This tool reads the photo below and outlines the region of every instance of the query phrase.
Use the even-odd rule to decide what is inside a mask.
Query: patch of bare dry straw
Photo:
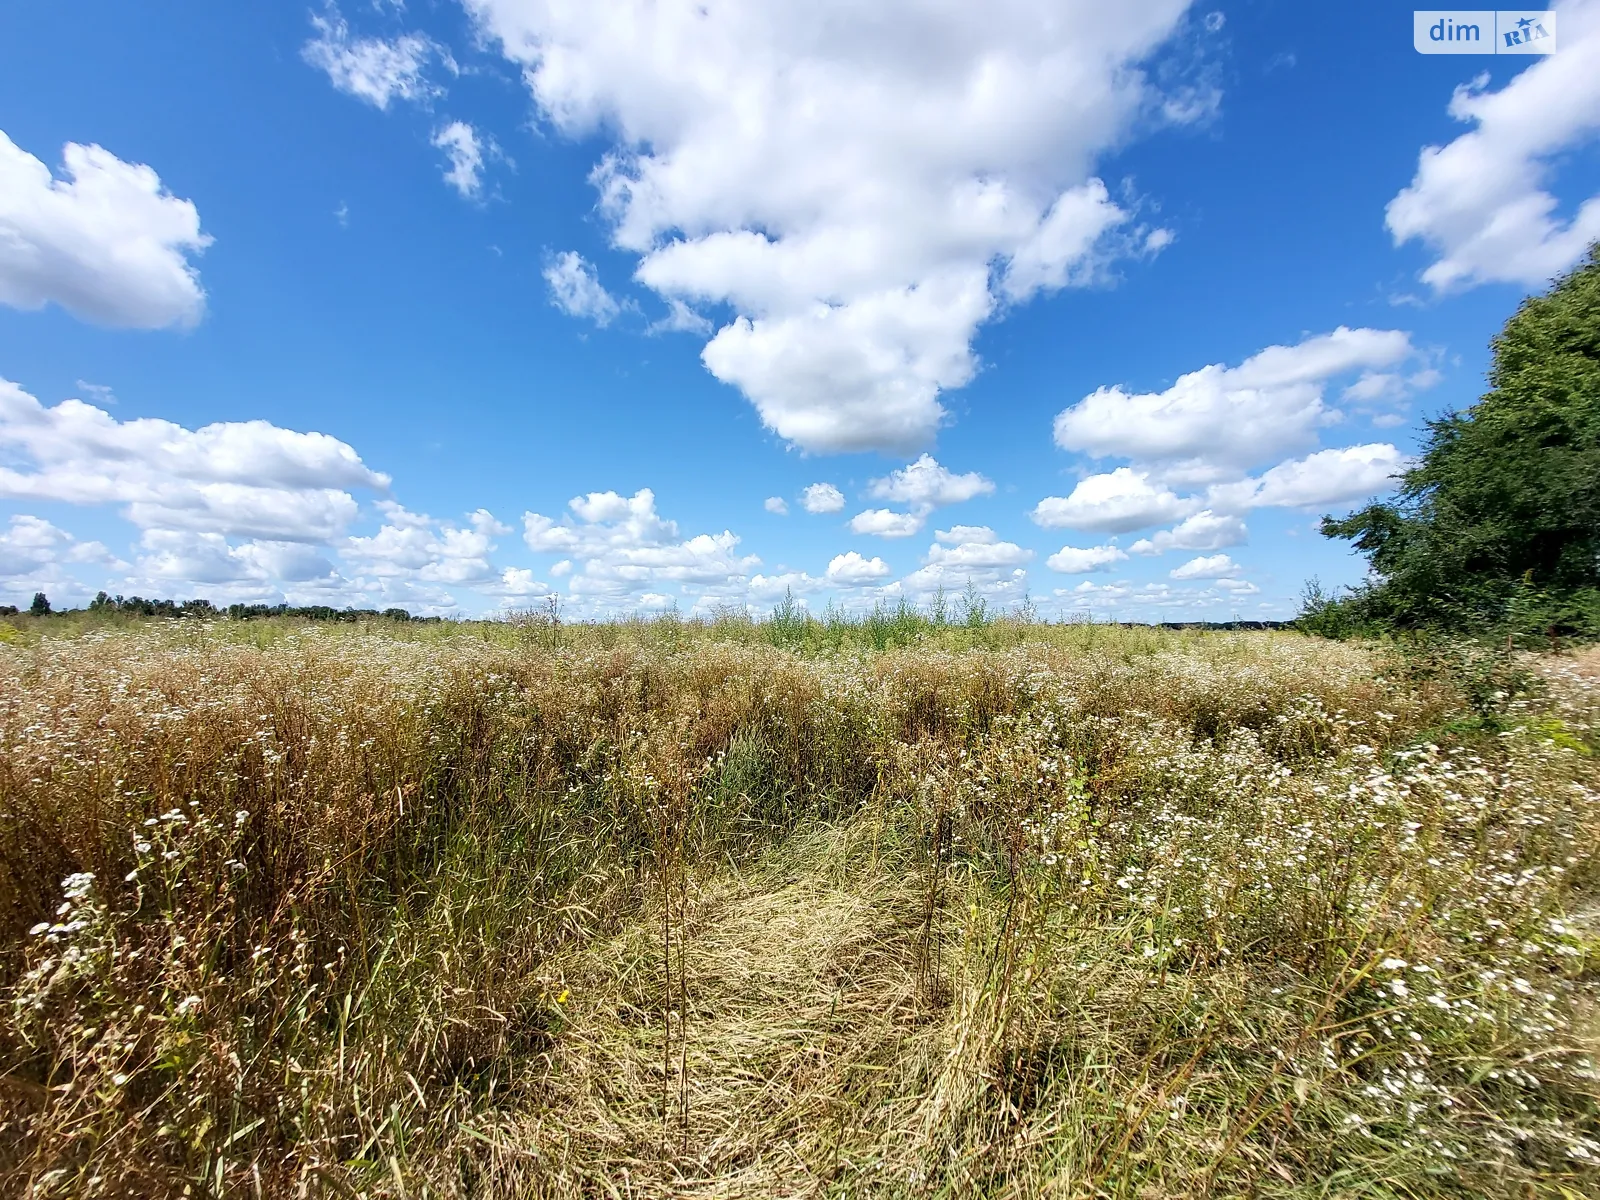
[[[704,637],[527,646],[510,631],[408,639],[367,630],[281,629],[254,642],[219,626],[146,628],[0,647],[0,1192],[8,1196],[764,1196],[1593,1195],[1600,1192],[1596,995],[1600,966],[1595,677],[1568,659],[1543,662],[1541,686],[1487,719],[1457,720],[1458,697],[1375,652],[1283,634],[1194,636],[1048,628],[1012,647],[807,657]]]

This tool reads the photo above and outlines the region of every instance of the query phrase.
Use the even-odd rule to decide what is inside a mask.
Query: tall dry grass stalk
[[[357,629],[149,625],[0,647],[0,1194],[21,1196],[1336,1195],[1591,1195],[1599,1191],[1600,779],[1594,761],[1597,680],[1581,661],[1545,660],[1537,689],[1456,689],[1485,671],[1416,670],[1366,649],[1283,635],[1191,635],[1083,628],[1004,637],[997,648],[798,654],[692,629],[429,630],[425,636]]]

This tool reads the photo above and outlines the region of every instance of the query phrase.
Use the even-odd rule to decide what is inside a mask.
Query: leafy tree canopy
[[[1472,408],[1431,421],[1420,460],[1403,475],[1396,498],[1321,524],[1324,535],[1351,540],[1370,560],[1375,581],[1342,603],[1346,617],[1358,625],[1482,627],[1506,623],[1586,634],[1600,633],[1600,245],[1581,267],[1559,280],[1548,293],[1525,300],[1494,341],[1489,390]]]

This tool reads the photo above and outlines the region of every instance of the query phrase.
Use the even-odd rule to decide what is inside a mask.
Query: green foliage
[[[374,609],[338,609],[324,605],[296,607],[285,604],[273,605],[256,604],[248,605],[238,603],[227,606],[226,615],[230,620],[248,620],[277,616],[286,616],[317,621],[350,622],[382,618],[397,621],[430,620],[436,621],[441,618],[414,618],[407,610],[391,607],[380,612]],[[188,610],[178,615],[223,615],[206,601],[198,600],[181,607]],[[170,605],[171,601],[158,601],[152,603]]]
[[[982,595],[973,581],[969,578],[961,599],[961,622],[971,629],[984,629],[990,624],[990,620],[987,601]]]
[[[790,648],[804,643],[809,614],[796,602],[791,588],[786,588],[784,598],[774,609],[766,625],[768,640],[778,648]]]
[[[32,616],[44,616],[51,613],[52,607],[45,593],[39,592],[33,596],[29,611]]]
[[[1600,246],[1585,264],[1557,282],[1549,293],[1526,299],[1494,342],[1489,391],[1470,409],[1431,420],[1421,461],[1402,476],[1398,495],[1340,519],[1323,518],[1323,534],[1349,540],[1368,557],[1376,582],[1333,603],[1302,615],[1315,622],[1402,628],[1440,627],[1467,630],[1543,631],[1551,635],[1600,636]]]
[[[1527,704],[1540,696],[1540,682],[1511,644],[1494,639],[1469,639],[1442,637],[1421,631],[1404,636],[1392,645],[1396,660],[1394,674],[1416,689],[1431,684],[1442,685],[1454,698],[1461,711],[1448,728],[1453,732],[1483,731],[1493,733],[1520,726]]]
[[[1295,628],[1307,633],[1336,640],[1342,640],[1363,632],[1355,607],[1350,602],[1326,591],[1317,577],[1312,577],[1303,586],[1299,612],[1293,623]]]

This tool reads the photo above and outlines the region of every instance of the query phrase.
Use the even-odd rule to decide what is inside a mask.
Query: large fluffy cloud
[[[914,462],[870,483],[868,491],[871,496],[908,505],[910,510],[870,509],[857,514],[848,525],[853,532],[891,538],[907,537],[921,531],[934,508],[963,502],[994,491],[994,483],[975,471],[957,475],[938,463],[931,455],[924,454]]]
[[[866,558],[854,550],[833,557],[826,570],[826,580],[838,587],[854,588],[882,582],[892,573],[890,568],[880,557]]]
[[[1559,52],[1537,58],[1499,91],[1486,90],[1487,75],[1456,89],[1448,109],[1451,116],[1474,127],[1448,144],[1423,148],[1414,178],[1387,206],[1386,223],[1396,243],[1421,240],[1435,256],[1420,278],[1437,291],[1455,290],[1486,282],[1507,282],[1534,289],[1575,263],[1600,235],[1600,196],[1591,196],[1569,217],[1561,216],[1549,183],[1563,157],[1600,134],[1600,1],[1573,0],[1555,6]]]
[[[31,515],[19,514],[11,517],[7,528],[0,532],[0,578],[19,576],[70,557],[82,562],[82,556],[71,556],[69,551],[78,545],[70,534],[46,520]],[[95,550],[104,550],[96,543],[91,543]]]
[[[1096,155],[1124,138],[1142,113],[1161,120],[1161,96],[1138,65],[1174,32],[1188,0],[1129,0],[1111,18],[1087,0],[1006,0],[986,5],[786,0],[756,6],[683,0],[465,0],[484,30],[520,68],[544,118],[569,137],[601,133],[614,143],[593,174],[616,246],[639,255],[637,279],[671,301],[728,306],[733,316],[708,343],[702,357],[715,376],[743,390],[770,429],[810,451],[909,450],[928,443],[946,414],[938,395],[973,376],[972,336],[1002,301],[1086,281],[1098,262],[1124,249],[1153,250],[1163,244],[1093,174]],[[1166,120],[1194,119],[1208,106],[1167,105]]]
[[[1066,574],[1081,574],[1106,570],[1113,564],[1127,560],[1128,554],[1112,544],[1084,548],[1065,546],[1047,559],[1047,565],[1053,570]]]
[[[1185,374],[1162,392],[1132,393],[1119,387],[1102,387],[1059,413],[1054,424],[1055,443],[1092,459],[1125,458],[1128,464],[1084,478],[1068,497],[1046,497],[1033,509],[1032,518],[1042,526],[1119,534],[1173,521],[1179,524],[1133,543],[1134,554],[1159,554],[1173,549],[1214,550],[1245,542],[1247,533],[1241,514],[1253,508],[1330,506],[1388,490],[1406,462],[1396,447],[1382,442],[1316,450],[1321,433],[1346,419],[1346,409],[1399,401],[1441,379],[1403,331],[1341,328],[1291,345],[1272,345],[1232,367],[1216,363]],[[1062,563],[1087,563],[1082,551],[1064,547]],[[1331,403],[1326,396],[1340,378],[1353,378]]]
[[[1359,371],[1381,370],[1414,357],[1409,336],[1401,331],[1340,328],[1290,346],[1270,346],[1232,368],[1217,363],[1182,375],[1170,388],[1158,393],[1129,393],[1118,387],[1103,387],[1061,412],[1054,422],[1054,436],[1059,447],[1097,457],[1125,457],[1144,464],[1159,465],[1165,478],[1206,483],[1315,445],[1319,429],[1336,419],[1336,411],[1323,402],[1329,381]]]
[[[868,509],[854,516],[848,524],[852,532],[888,538],[900,538],[912,536],[922,529],[927,518],[917,513],[906,513],[885,509]]]
[[[935,507],[961,503],[981,495],[993,494],[995,487],[994,483],[976,471],[957,475],[940,464],[930,455],[924,453],[916,461],[881,478],[874,479],[869,486],[869,493],[877,498],[909,505],[915,510],[928,511]]]
[[[0,378],[0,446],[26,459],[20,466],[0,466],[0,496],[90,504],[122,504],[125,516],[137,526],[289,541],[324,542],[340,534],[358,512],[350,489],[387,490],[389,478],[368,468],[352,447],[326,434],[289,431],[262,421],[217,423],[194,430],[150,417],[119,422],[104,410],[73,398],[48,408],[15,384]]]
[[[1196,557],[1173,569],[1169,573],[1171,578],[1178,580],[1217,580],[1237,578],[1240,573],[1240,568],[1225,552],[1213,555]]]
[[[168,193],[153,168],[124,161],[97,145],[67,144],[63,151],[63,179],[54,178],[48,166],[0,133],[0,303],[30,311],[54,302],[80,318],[104,325],[143,329],[194,326],[204,313],[205,294],[189,257],[205,249],[212,239],[201,231],[196,205]]]
[[[66,569],[69,565],[86,564],[117,568],[125,567],[99,542],[84,542],[46,520],[32,515],[20,514],[10,517],[7,527],[0,530],[0,597],[14,603],[26,602],[36,591],[44,591],[54,599],[81,594],[84,590]]]
[[[219,533],[146,529],[139,542],[141,552],[135,567],[135,581],[148,580],[159,594],[190,595],[197,586],[211,591],[214,600],[219,588],[226,599],[264,599],[277,596],[281,585],[320,585],[324,590],[345,584],[327,557],[319,549],[300,543],[253,539],[237,545]]]
[[[809,485],[802,490],[801,498],[802,507],[810,514],[827,514],[841,511],[845,504],[845,496],[834,484],[824,482]]]
[[[1238,510],[1253,507],[1314,507],[1340,504],[1391,490],[1411,461],[1391,444],[1374,443],[1320,451],[1306,457],[1282,462],[1256,478],[1212,488],[1209,499],[1214,507]]]
[[[1196,505],[1128,467],[1120,467],[1111,472],[1094,475],[1082,480],[1067,497],[1049,497],[1039,502],[1030,515],[1043,528],[1069,528],[1088,531],[1120,533],[1179,518],[1192,511]]]
[[[1190,550],[1214,550],[1244,544],[1248,538],[1247,528],[1243,520],[1235,513],[1217,513],[1207,509],[1192,514],[1170,530],[1162,530],[1135,542],[1130,548],[1135,554],[1161,554],[1173,549]]]
[[[341,546],[343,559],[373,575],[387,577],[405,576],[440,584],[495,589],[498,573],[489,561],[494,537],[512,532],[482,508],[471,514],[464,528],[412,512],[389,500],[379,502],[386,521],[373,536],[346,538]]]

